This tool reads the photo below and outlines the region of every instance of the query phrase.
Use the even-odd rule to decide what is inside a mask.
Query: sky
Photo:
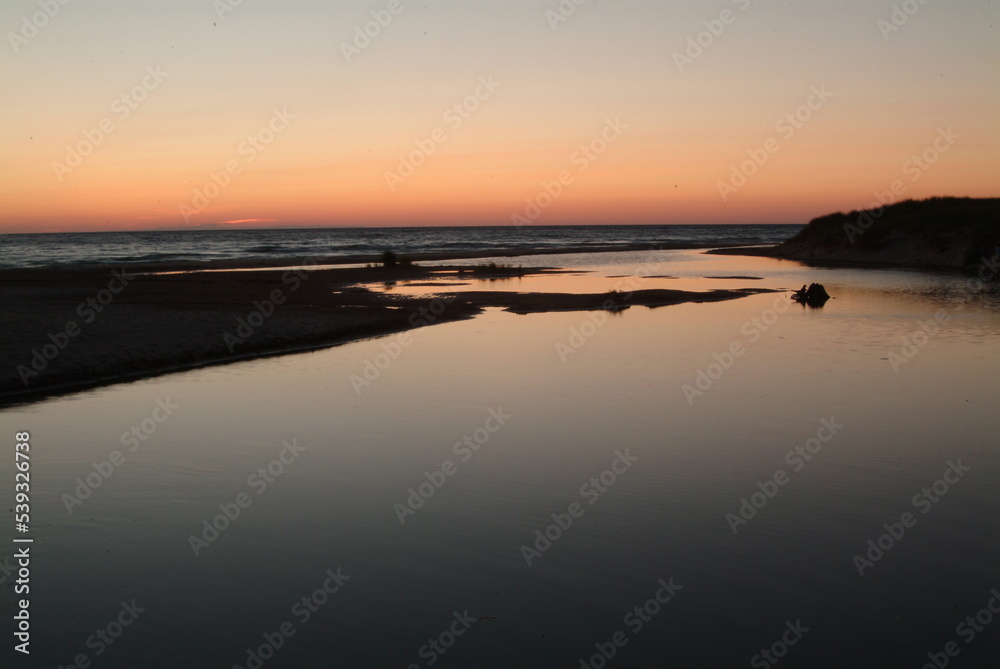
[[[1000,196],[1000,3],[983,0],[880,1],[696,0],[4,0],[0,7],[0,75],[6,100],[0,115],[0,232],[28,232],[239,227],[554,224],[801,223],[830,212],[866,207],[877,201],[945,195]]]

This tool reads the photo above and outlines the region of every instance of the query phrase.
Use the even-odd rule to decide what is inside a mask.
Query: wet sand
[[[216,263],[166,263],[62,269],[0,270],[6,336],[0,342],[0,354],[5,362],[0,379],[0,405],[28,401],[54,394],[211,364],[317,348],[472,317],[489,306],[523,314],[551,311],[602,310],[616,311],[639,305],[650,307],[734,299],[762,291],[750,288],[701,292],[674,290],[644,290],[596,294],[524,293],[505,291],[449,292],[449,287],[469,278],[506,278],[560,272],[554,269],[486,268],[479,266],[313,268],[325,259],[284,260],[284,268],[250,271],[253,261],[227,262],[228,272]],[[359,284],[425,280],[434,293],[418,296],[371,291]]]

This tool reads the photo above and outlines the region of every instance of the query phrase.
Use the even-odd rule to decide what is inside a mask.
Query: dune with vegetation
[[[983,261],[993,261],[1000,249],[1000,198],[975,198],[935,197],[923,200],[908,200],[882,207],[831,214],[814,219],[794,237],[775,247],[748,249],[720,249],[712,252],[723,254],[758,255],[825,264],[872,265],[936,269],[976,269]]]

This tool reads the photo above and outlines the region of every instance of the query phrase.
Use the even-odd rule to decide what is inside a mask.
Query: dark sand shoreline
[[[410,296],[366,290],[356,284],[426,279],[444,283],[473,278],[506,278],[560,272],[550,268],[521,269],[515,267],[485,268],[477,265],[311,268],[324,266],[328,258],[285,259],[269,263],[248,260],[210,263],[158,263],[0,270],[6,335],[0,343],[4,365],[0,377],[0,406],[34,401],[53,395],[211,365],[318,349],[436,324],[472,318],[490,306],[521,314],[551,311],[600,310],[617,311],[638,305],[654,307],[685,303],[735,299],[763,291],[755,288],[701,292],[658,290],[595,294],[523,293],[504,291],[449,292],[446,285],[426,296]],[[514,257],[513,251],[462,253],[461,257]],[[446,260],[443,254],[424,254],[413,260]],[[376,261],[370,255],[350,259],[352,264]],[[553,252],[539,249],[535,255]]]

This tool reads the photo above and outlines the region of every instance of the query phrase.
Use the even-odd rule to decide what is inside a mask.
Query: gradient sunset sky
[[[301,0],[69,0],[6,0],[0,5],[5,101],[0,129],[0,232],[316,225],[509,225],[517,213],[537,224],[606,223],[802,223],[827,212],[865,207],[898,179],[906,188],[896,199],[937,195],[997,196],[1000,171],[1000,3],[968,0],[806,2],[801,0],[582,0],[377,0],[372,2]],[[744,183],[730,180],[750,153],[767,158]],[[422,164],[400,173],[400,157]],[[807,102],[797,122],[781,121]],[[533,216],[527,200],[549,205]],[[366,26],[375,37],[356,39]],[[929,163],[911,162],[926,151]]]

